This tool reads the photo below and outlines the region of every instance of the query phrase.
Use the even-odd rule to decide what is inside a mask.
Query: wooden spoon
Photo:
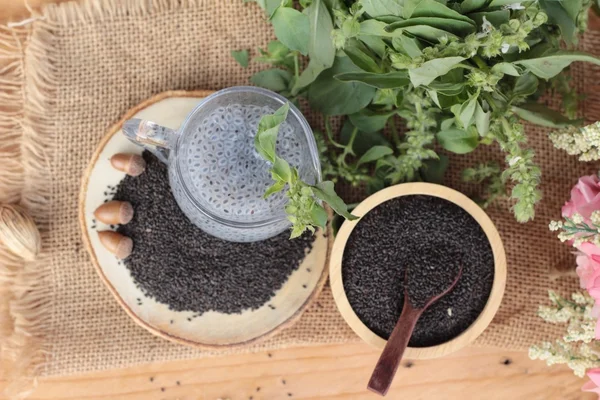
[[[401,315],[395,326],[377,363],[368,384],[368,389],[383,396],[387,394],[418,319],[427,308],[454,289],[462,274],[463,267],[459,265],[448,265],[442,270],[429,267],[424,267],[420,266],[409,266],[405,272],[404,303]],[[434,288],[431,284],[432,279],[437,282]],[[423,291],[424,286],[428,289]]]

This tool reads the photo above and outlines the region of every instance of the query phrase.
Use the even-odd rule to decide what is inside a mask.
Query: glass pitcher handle
[[[157,124],[150,121],[139,119],[130,119],[125,122],[122,128],[123,132],[128,139],[134,143],[150,151],[155,155],[163,162],[168,164],[169,153],[173,148],[177,135],[177,131]]]

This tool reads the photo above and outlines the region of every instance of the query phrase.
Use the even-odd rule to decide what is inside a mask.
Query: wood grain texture
[[[38,389],[31,395],[30,400],[114,400],[207,400],[226,399],[235,400],[288,399],[365,400],[376,398],[366,388],[366,383],[380,353],[363,344],[352,344],[289,349],[272,352],[198,360],[151,364],[134,368],[114,370],[73,377],[41,379]],[[525,353],[490,349],[467,348],[441,359],[420,361],[409,364],[405,360],[387,399],[422,399],[465,400],[469,399],[504,400],[558,400],[595,399],[596,395],[580,393],[583,382],[564,367],[547,368],[543,362],[529,360]],[[0,0],[0,22],[29,17],[22,0]],[[32,7],[64,0],[28,0]],[[590,24],[593,29],[600,29],[600,19],[593,17]],[[0,394],[6,383],[0,379]]]
[[[378,351],[363,344],[352,344],[287,349],[272,352],[200,360],[163,363],[72,377],[42,379],[39,386],[29,400],[225,400],[283,400],[288,399],[373,400],[378,397],[366,389],[367,381],[379,355]],[[558,400],[595,399],[579,391],[583,382],[564,367],[546,367],[542,362],[529,360],[526,354],[519,352],[505,352],[501,350],[468,348],[439,360],[403,361],[386,399],[435,400]]]

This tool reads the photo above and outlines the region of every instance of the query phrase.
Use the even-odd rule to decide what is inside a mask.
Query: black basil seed
[[[381,337],[387,339],[391,333],[401,313],[404,300],[405,267],[433,248],[442,252],[446,249],[453,249],[444,255],[460,257],[463,269],[461,277],[453,290],[423,313],[416,326],[409,343],[410,347],[426,347],[443,343],[459,335],[475,321],[485,306],[492,288],[494,276],[494,258],[488,239],[478,223],[462,208],[446,200],[430,196],[413,195],[393,199],[382,204],[372,210],[360,220],[350,236],[344,252],[342,275],[344,288],[350,304],[357,315],[366,326]]]
[[[129,201],[136,211],[130,223],[118,227],[116,231],[133,239],[134,247],[132,254],[124,260],[124,264],[139,287],[145,295],[167,305],[173,311],[192,311],[198,316],[207,311],[213,311],[231,314],[261,307],[273,297],[275,291],[281,288],[293,271],[297,269],[304,258],[306,249],[311,249],[314,238],[308,235],[290,241],[288,231],[268,240],[250,243],[232,243],[210,236],[193,225],[181,211],[171,193],[166,166],[147,151],[143,155],[147,165],[145,172],[137,177],[126,176],[118,186],[114,200]]]

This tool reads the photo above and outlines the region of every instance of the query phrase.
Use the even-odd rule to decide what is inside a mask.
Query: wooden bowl
[[[458,205],[466,211],[479,223],[486,235],[492,248],[494,259],[494,279],[489,298],[483,310],[476,320],[463,332],[456,337],[444,343],[435,346],[416,348],[408,347],[404,355],[407,359],[424,359],[437,358],[461,349],[475,340],[488,326],[499,308],[505,289],[507,272],[505,251],[499,234],[491,220],[483,210],[469,198],[457,191],[443,186],[426,183],[408,183],[390,187],[380,191],[361,202],[352,212],[359,217],[366,215],[370,210],[391,199],[408,195],[425,195],[439,197]],[[343,317],[356,334],[366,342],[376,348],[383,349],[387,341],[374,333],[361,321],[352,308],[347,298],[342,281],[342,263],[345,246],[353,230],[360,220],[344,222],[338,233],[333,246],[330,264],[330,283],[336,304]]]
[[[226,349],[245,346],[262,341],[293,325],[300,317],[302,313],[316,298],[324,286],[327,276],[327,260],[329,255],[331,236],[318,231],[312,247],[299,267],[267,303],[255,310],[245,310],[239,314],[227,314],[211,311],[193,319],[195,313],[187,311],[175,311],[147,296],[138,288],[126,267],[100,243],[97,231],[113,229],[95,219],[93,212],[107,199],[107,186],[116,187],[126,174],[111,167],[109,158],[116,153],[141,153],[143,149],[131,143],[120,131],[124,121],[131,118],[141,118],[151,120],[171,128],[176,128],[201,99],[213,93],[208,91],[173,91],[157,95],[126,113],[122,120],[112,127],[99,144],[83,177],[79,202],[79,221],[82,233],[83,242],[92,262],[102,281],[128,315],[139,325],[153,334],[176,343],[207,349]]]

